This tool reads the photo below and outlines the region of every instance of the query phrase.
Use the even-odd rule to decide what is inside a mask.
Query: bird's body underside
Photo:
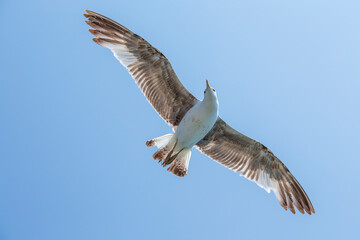
[[[168,170],[180,177],[186,176],[192,147],[207,135],[214,125],[218,117],[218,103],[215,92],[214,94],[208,84],[207,89],[208,93],[203,101],[198,102],[186,113],[176,129],[175,134],[169,134],[146,142],[146,145],[150,147],[156,145],[159,149],[154,153],[153,158],[161,162],[164,167],[171,164]]]
[[[191,94],[181,83],[167,58],[159,51],[142,38],[116,22],[92,11],[86,11],[85,17],[89,20],[85,22],[92,27],[89,31],[96,36],[93,40],[98,44],[111,50],[114,55],[129,72],[149,102],[163,119],[176,130],[174,134],[168,134],[146,142],[146,146],[156,146],[160,149],[154,153],[153,157],[161,162],[163,166],[170,165],[168,170],[178,176],[186,175],[193,145],[201,152],[226,167],[253,181],[268,192],[273,191],[280,204],[287,210],[288,208],[295,214],[295,207],[302,213],[306,212],[310,214],[315,213],[314,209],[309,198],[299,183],[286,167],[270,150],[260,143],[236,131],[218,116],[218,105],[216,93],[207,82],[207,88],[204,93],[204,100],[200,101]]]

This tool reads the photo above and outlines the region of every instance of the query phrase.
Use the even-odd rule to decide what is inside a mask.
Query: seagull
[[[207,79],[202,102],[194,97],[181,83],[167,58],[158,50],[141,37],[113,20],[94,12],[85,10],[86,23],[91,27],[90,32],[97,37],[92,40],[102,46],[111,50],[114,55],[128,71],[149,102],[166,123],[173,127],[173,132],[153,139],[146,142],[146,146],[151,147],[156,146],[158,150],[153,154],[153,158],[159,161],[163,167],[169,166],[167,170],[182,178],[187,174],[191,153],[193,147],[222,165],[236,172],[255,183],[269,193],[273,191],[280,204],[285,210],[289,209],[295,215],[295,206],[303,215],[305,211],[310,215],[315,211],[309,198],[299,183],[284,164],[264,145],[242,134],[234,129],[219,117],[219,104],[216,91],[212,88]]]

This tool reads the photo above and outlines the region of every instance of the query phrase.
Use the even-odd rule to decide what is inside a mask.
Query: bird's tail
[[[173,134],[169,134],[147,141],[146,144],[149,147],[155,146],[159,148],[153,155],[154,159],[159,161],[162,165],[164,167],[170,164],[170,166],[167,170],[180,177],[184,177],[187,173],[187,171],[191,154],[191,149],[187,148],[180,148],[177,145],[177,141]]]

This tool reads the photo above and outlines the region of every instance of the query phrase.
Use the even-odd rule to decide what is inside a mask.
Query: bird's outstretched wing
[[[85,22],[92,27],[89,31],[98,38],[93,39],[96,43],[110,49],[114,55],[129,72],[149,102],[163,119],[169,124],[175,127],[178,125],[185,114],[198,100],[193,95],[189,93],[179,80],[167,58],[159,51],[142,38],[116,22],[108,18],[94,12],[86,10],[85,16],[89,20]]]
[[[213,159],[219,163],[231,169],[236,172],[243,172],[240,174],[252,181],[256,182],[259,186],[263,188],[268,192],[273,191],[280,204],[287,210],[288,209],[295,213],[294,205],[302,214],[305,210],[308,214],[315,213],[314,209],[309,198],[299,183],[286,167],[270,150],[260,143],[240,133],[231,127],[219,118],[210,132],[200,141],[196,145],[199,151]]]

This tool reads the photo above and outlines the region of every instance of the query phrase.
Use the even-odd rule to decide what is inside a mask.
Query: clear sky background
[[[307,0],[303,1],[208,1],[123,1],[113,0],[91,1],[18,1],[0,0],[1,37],[0,47],[0,239],[12,240],[119,239],[356,239],[360,224],[359,190],[360,78],[360,1]],[[114,19],[143,37],[167,56],[182,82],[197,97],[202,99],[206,77],[217,91],[220,103],[220,115],[235,128],[269,147],[286,165],[304,187],[316,210],[316,215],[293,214],[281,207],[272,193],[268,194],[258,186],[194,150],[191,159],[188,175],[184,178],[175,177],[151,158],[155,149],[144,146],[146,140],[171,132],[171,128],[166,125],[147,102],[127,72],[108,50],[95,44],[82,15],[87,8]]]

